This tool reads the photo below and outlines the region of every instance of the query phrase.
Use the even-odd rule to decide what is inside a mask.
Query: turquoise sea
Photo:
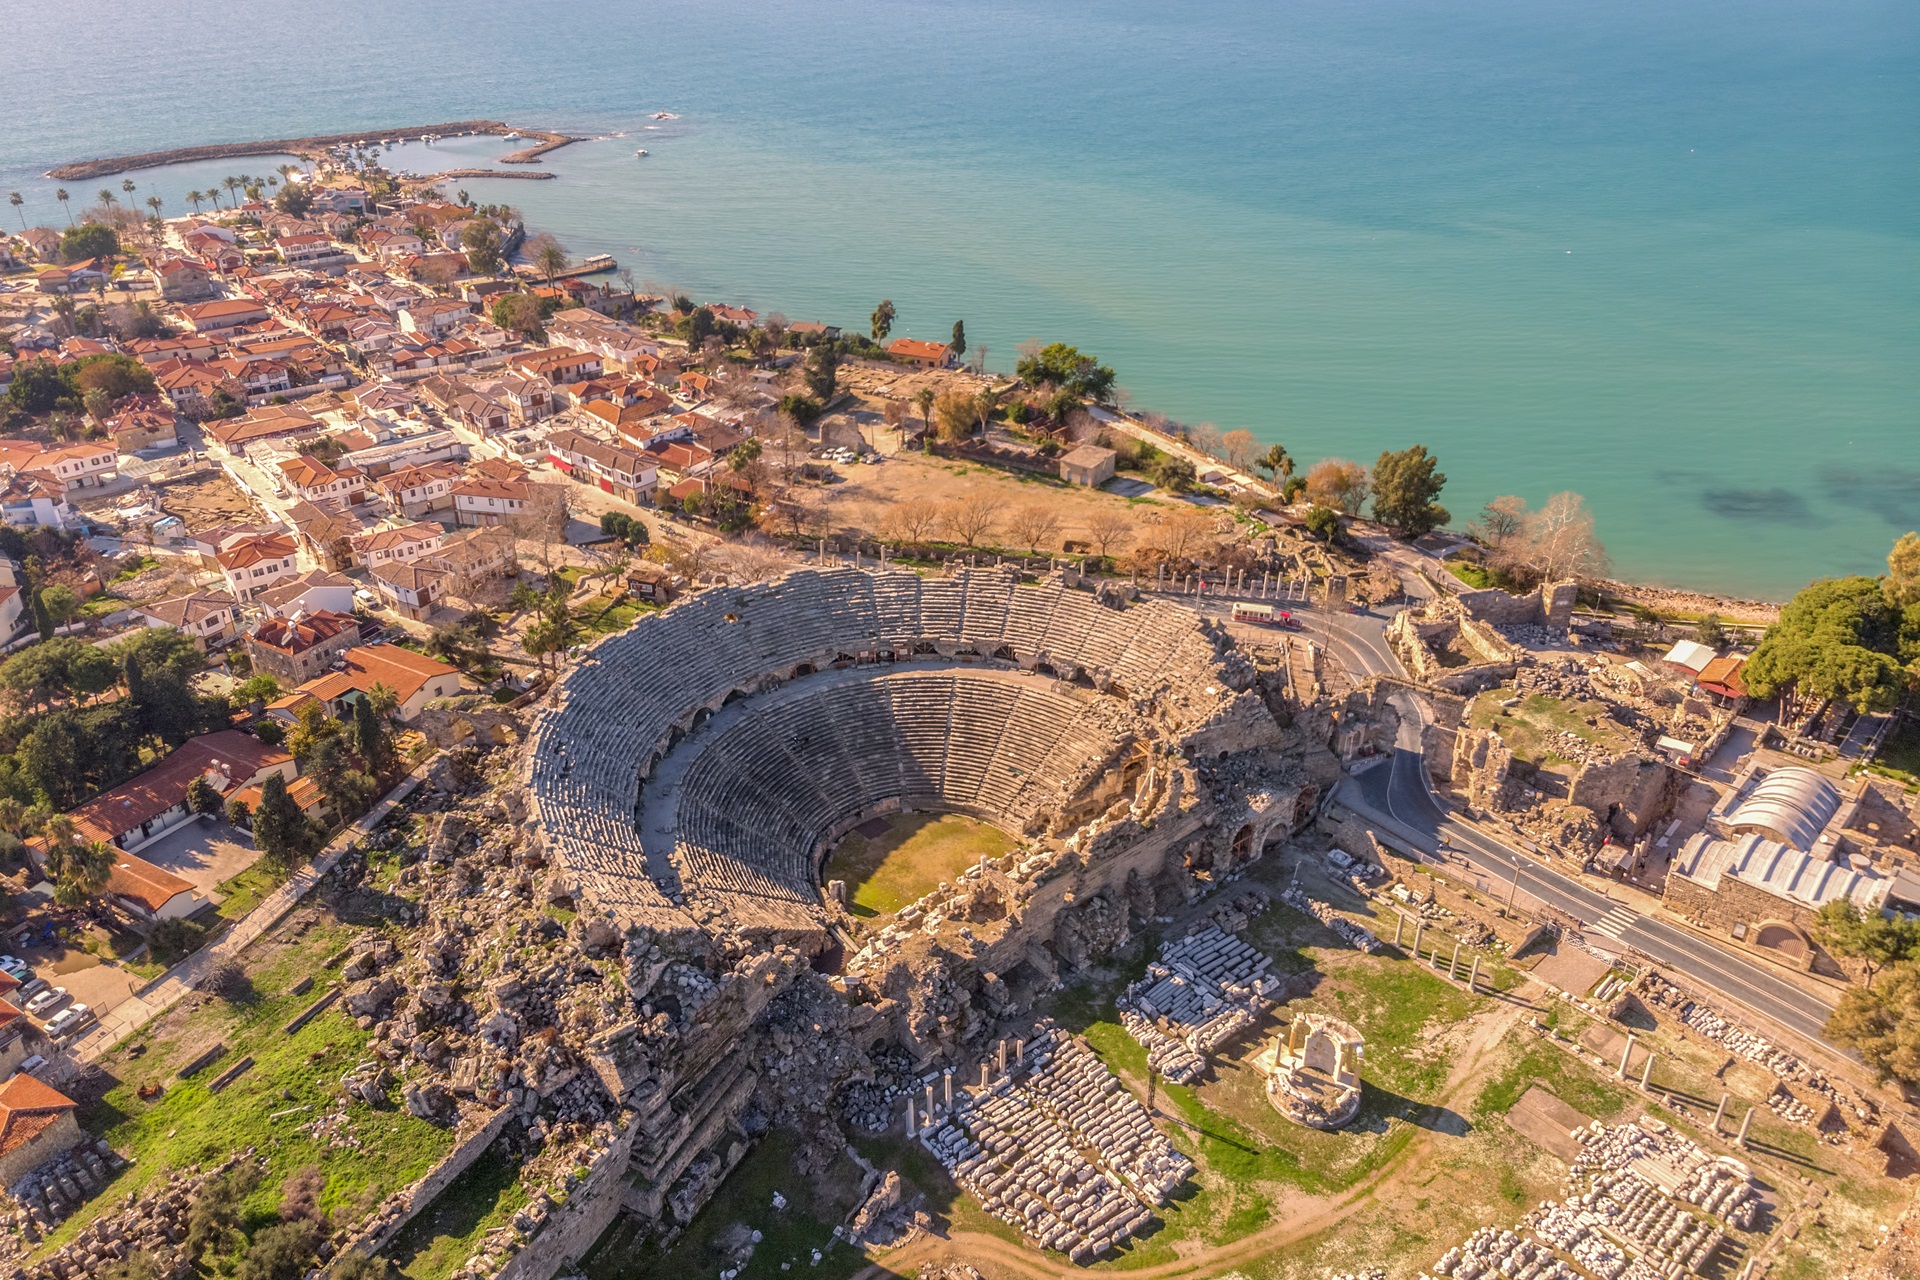
[[[1893,537],[1920,524],[1920,18],[1910,0],[1193,0],[667,0],[619,2],[99,0],[81,7],[5,4],[8,53],[0,88],[0,188],[22,190],[32,221],[65,223],[40,172],[65,159],[198,143],[487,116],[611,138],[554,154],[555,182],[468,181],[476,198],[513,202],[577,253],[611,251],[640,278],[799,317],[858,325],[883,295],[898,305],[898,333],[941,339],[957,317],[1000,368],[1025,338],[1069,340],[1113,363],[1137,405],[1283,442],[1303,460],[1427,443],[1451,478],[1444,500],[1463,518],[1495,494],[1584,493],[1623,576],[1780,597],[1817,575],[1876,569]],[[265,159],[131,175],[177,214],[186,189],[274,163]],[[505,148],[471,141],[408,150],[407,168],[487,161]],[[81,204],[103,183],[71,184]]]

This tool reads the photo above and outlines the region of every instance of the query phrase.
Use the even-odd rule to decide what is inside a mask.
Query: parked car
[[[88,1005],[76,1003],[61,1012],[46,1024],[45,1031],[50,1037],[59,1038],[70,1034],[91,1020],[91,1012]]]
[[[48,984],[45,978],[36,977],[23,985],[13,998],[17,1001],[22,1000],[28,1000],[47,989]]]
[[[31,969],[26,962],[10,954],[0,955],[0,970],[25,983],[31,973]]]
[[[25,1008],[28,1013],[38,1017],[43,1017],[68,999],[69,993],[65,987],[53,987],[41,991],[26,1002]]]
[[[44,1055],[35,1054],[22,1061],[17,1070],[21,1073],[29,1074],[48,1064]]]

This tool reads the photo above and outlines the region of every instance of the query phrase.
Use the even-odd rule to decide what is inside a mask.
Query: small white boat
[[[650,154],[648,150],[644,149],[638,149],[635,153],[636,157],[646,157]]]
[[[652,118],[656,120],[672,120],[680,118],[675,114],[670,112],[662,111],[653,114]]]

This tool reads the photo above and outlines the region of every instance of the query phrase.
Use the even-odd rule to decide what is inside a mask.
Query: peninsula
[[[500,157],[501,164],[536,164],[545,153],[582,139],[576,136],[539,130],[519,129],[497,120],[472,120],[460,122],[384,128],[336,134],[241,142],[207,144],[128,155],[83,160],[61,165],[48,171],[46,177],[66,181],[77,181],[195,161],[263,155],[290,154],[315,162],[332,148],[376,145],[389,140],[422,136],[520,135],[533,144]]]

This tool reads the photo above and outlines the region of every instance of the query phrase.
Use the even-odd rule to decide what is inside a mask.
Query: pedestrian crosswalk
[[[1618,940],[1622,939],[1626,929],[1636,924],[1639,918],[1637,914],[1624,906],[1616,906],[1608,911],[1596,922],[1590,926],[1593,931]]]

